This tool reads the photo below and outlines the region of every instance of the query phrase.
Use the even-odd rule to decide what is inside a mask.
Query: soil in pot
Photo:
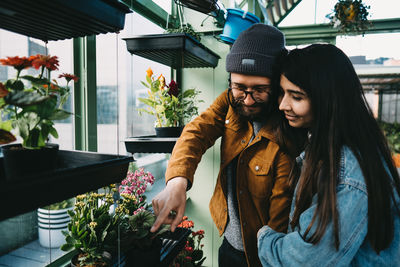
[[[21,144],[12,144],[8,145],[2,146],[3,158],[5,175],[7,180],[23,180],[24,177],[47,171],[50,171],[55,169],[57,165],[57,156],[59,148],[58,144],[47,144],[46,147],[39,149],[29,149],[23,148]]]

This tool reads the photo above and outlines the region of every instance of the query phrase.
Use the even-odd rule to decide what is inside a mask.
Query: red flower
[[[185,220],[181,222],[178,226],[179,227],[186,228],[190,228],[194,227],[194,225],[193,221],[192,221]]]
[[[177,83],[173,80],[172,79],[168,86],[169,90],[168,89],[168,93],[171,97],[173,94],[173,96],[177,97],[179,93],[179,89]]]
[[[6,88],[4,84],[0,82],[0,98],[2,98],[6,96],[9,92]]]
[[[64,78],[68,81],[66,82],[70,82],[72,80],[75,82],[77,82],[79,79],[80,78],[72,74],[64,73],[60,75],[59,74],[58,78]]]
[[[47,68],[49,70],[58,70],[59,63],[58,58],[57,56],[43,55],[37,55],[36,58],[34,58],[32,62],[32,66],[36,69],[43,67]]]
[[[23,57],[16,56],[14,57],[7,57],[7,59],[0,59],[0,63],[3,65],[12,66],[19,71],[32,66],[32,61],[29,59],[31,58]]]
[[[191,247],[185,247],[185,250],[188,252],[192,253],[193,252],[193,248]]]

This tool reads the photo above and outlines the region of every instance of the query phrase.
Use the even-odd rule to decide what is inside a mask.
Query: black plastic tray
[[[154,136],[144,136],[132,137],[125,139],[125,144],[127,152],[136,153],[171,153],[178,138],[179,137],[158,137]]]
[[[187,238],[191,232],[191,229],[181,228],[178,227],[174,232],[170,232],[165,233],[161,240],[162,245],[161,246],[159,262],[155,265],[158,267],[168,267],[184,247],[186,242]],[[132,257],[132,256],[137,257],[137,252],[133,251],[129,254],[123,254],[120,259],[115,261],[112,265],[114,267],[122,267],[143,266],[149,266],[153,267],[155,263],[153,259],[145,259],[147,258],[140,259],[140,264],[131,264],[136,261]],[[148,255],[140,255],[144,257]],[[131,257],[129,260],[127,257]]]
[[[119,1],[111,0],[89,0],[84,1],[80,0],[17,0],[1,0],[0,3],[0,27],[8,30],[45,41],[52,40],[60,40],[102,33],[113,32],[118,32],[124,28],[125,18],[125,14],[132,12],[127,6]]]
[[[129,156],[124,156],[104,154],[89,152],[60,150],[58,157],[58,166],[56,170],[25,177],[27,179],[14,181],[6,181],[4,177],[3,158],[0,158],[0,166],[2,166],[0,172],[0,206],[2,211],[0,214],[0,221],[35,209],[42,206],[58,202],[63,200],[113,183],[120,182],[126,175],[129,164],[134,159]],[[25,167],[21,164],[21,168]]]
[[[124,38],[127,45],[127,50],[131,53],[166,65],[176,69],[183,68],[216,67],[220,57],[202,44],[189,35],[182,33],[175,34],[160,34],[135,36],[131,38]]]

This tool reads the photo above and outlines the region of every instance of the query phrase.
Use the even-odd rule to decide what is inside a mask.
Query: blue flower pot
[[[223,32],[220,36],[221,40],[232,45],[241,32],[247,29],[252,25],[256,23],[260,23],[260,19],[255,15],[251,13],[244,11],[240,9],[227,9],[227,18],[224,27]]]

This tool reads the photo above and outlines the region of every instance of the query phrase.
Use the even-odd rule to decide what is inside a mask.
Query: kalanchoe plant
[[[62,231],[66,238],[66,243],[61,246],[61,250],[66,251],[73,249],[78,249],[78,259],[80,266],[106,266],[109,259],[109,255],[117,248],[118,231],[118,227],[124,214],[111,212],[111,206],[115,203],[113,195],[117,190],[113,184],[109,187],[104,188],[105,193],[97,193],[93,192],[77,196],[74,210],[67,211],[72,220],[68,225],[68,231]]]
[[[153,72],[150,67],[147,71],[146,82],[141,83],[148,88],[148,98],[138,98],[141,102],[147,105],[147,108],[142,108],[138,109],[140,114],[143,112],[150,114],[156,117],[156,127],[171,127],[184,126],[187,120],[190,120],[193,116],[198,115],[198,103],[205,102],[201,100],[197,100],[197,96],[201,92],[193,88],[183,91],[180,90],[176,82],[172,80],[167,87],[165,78],[162,74],[157,78],[153,77]]]
[[[204,237],[204,230],[193,231],[194,226],[194,222],[192,220],[188,220],[188,216],[184,216],[181,223],[177,226],[184,228],[191,229],[191,232],[186,241],[184,249],[181,251],[170,266],[173,267],[184,267],[201,266],[204,261],[205,261],[206,257],[203,257],[203,245],[201,241]]]
[[[127,218],[121,225],[121,229],[123,229],[125,240],[125,244],[127,244],[127,247],[133,248],[144,249],[150,248],[152,244],[156,237],[164,233],[170,229],[169,225],[164,225],[160,227],[158,231],[154,232],[149,232],[156,219],[156,215],[149,210],[145,208],[141,208],[132,215]]]
[[[15,67],[16,73],[16,79],[9,79],[4,82],[0,82],[0,109],[2,120],[0,126],[0,144],[5,144],[16,140],[14,134],[19,135],[23,141],[23,147],[31,149],[35,149],[44,147],[50,135],[58,139],[58,134],[54,126],[54,121],[68,118],[72,114],[62,109],[70,94],[68,84],[72,79],[75,83],[78,79],[75,75],[63,73],[59,78],[65,78],[67,82],[67,87],[59,86],[56,80],[50,80],[51,71],[58,70],[59,62],[57,56],[43,55],[37,55],[29,57],[9,57],[5,59],[0,59],[2,65]],[[30,75],[21,75],[23,70],[28,68],[34,68],[39,70],[39,74],[36,78]]]

